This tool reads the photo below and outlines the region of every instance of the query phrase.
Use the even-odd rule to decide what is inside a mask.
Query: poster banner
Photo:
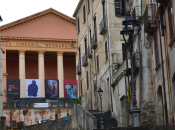
[[[38,79],[25,79],[25,85],[26,97],[29,98],[35,98],[40,97],[40,80]]]
[[[34,108],[48,108],[49,106],[49,104],[47,103],[34,103]]]
[[[67,98],[65,97],[69,96],[69,98],[78,98],[78,89],[77,80],[64,80],[64,97]]]
[[[45,80],[45,97],[48,98],[58,98],[59,96],[59,80]]]
[[[7,79],[7,97],[12,98],[20,98],[20,79]],[[12,87],[14,91],[13,94],[11,90],[12,90]]]

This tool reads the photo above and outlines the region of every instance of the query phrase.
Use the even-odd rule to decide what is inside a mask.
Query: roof
[[[77,17],[76,16],[80,8],[81,7],[84,0],[80,0],[74,12],[73,17]]]
[[[55,15],[61,18],[66,21],[71,23],[75,25],[76,23],[75,19],[72,18],[52,8],[49,8],[49,9],[42,11],[27,17],[21,19],[10,23],[2,26],[0,26],[0,31],[3,31],[19,25],[29,22],[36,19],[40,17],[42,17],[46,15],[51,14]]]

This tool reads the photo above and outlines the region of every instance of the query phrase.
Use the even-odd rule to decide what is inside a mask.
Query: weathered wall
[[[42,108],[44,109],[38,108],[39,109],[35,108],[31,108],[33,109],[28,109],[28,112],[26,113],[25,120],[25,126],[36,124],[37,124],[38,121],[44,119],[50,119],[55,120],[55,115],[57,112],[58,116],[58,119],[63,117],[67,116],[67,109],[56,109]],[[18,122],[19,122],[19,109],[4,109],[3,112],[3,116],[7,117],[6,118],[6,124],[9,125],[10,125],[10,121],[15,120]],[[20,121],[24,121],[24,119],[23,110],[27,110],[25,109],[20,109]],[[69,108],[68,110],[69,114],[71,114],[71,110]]]
[[[97,128],[97,121],[96,117],[94,117],[91,113],[86,110],[80,105],[74,105],[74,108],[71,109],[72,121],[72,129],[80,129],[87,130],[91,130],[95,128]]]

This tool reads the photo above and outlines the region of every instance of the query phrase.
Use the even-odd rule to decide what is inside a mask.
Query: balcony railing
[[[168,0],[156,0],[157,3],[165,3],[165,4],[170,1]]]
[[[19,109],[24,108],[34,108],[34,103],[3,103],[3,108],[5,109],[9,109],[16,108],[18,109],[21,108]],[[47,108],[68,108],[66,107],[72,108],[74,104],[72,102],[70,103],[69,101],[69,107],[67,102],[55,102],[53,103],[48,103],[49,105],[48,104],[49,107]]]
[[[100,23],[100,35],[104,35],[105,34],[107,30],[106,21],[107,20],[103,19],[102,20]]]
[[[137,20],[138,24],[143,18],[144,12],[142,10],[146,11],[145,10],[146,7],[142,6],[143,7],[139,6],[135,6],[132,12],[132,17],[133,17]]]
[[[89,46],[88,49],[88,58],[92,58],[92,50]]]
[[[156,19],[155,21],[156,13],[156,8],[155,4],[148,4],[146,7],[144,15],[144,29],[146,33],[154,33],[155,29],[156,31],[157,26]]]
[[[82,66],[85,67],[89,64],[88,63],[87,55],[86,52],[82,58]]]
[[[79,62],[76,68],[76,74],[79,75],[80,75],[82,71],[81,72],[81,67]]]
[[[91,39],[91,47],[92,49],[96,49],[97,47],[97,43],[98,45],[97,40],[97,34],[94,34]]]

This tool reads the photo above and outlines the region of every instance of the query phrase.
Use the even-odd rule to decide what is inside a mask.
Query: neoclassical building
[[[37,92],[38,98],[45,98],[46,90],[46,85],[45,80],[57,80],[59,85],[58,89],[58,93],[60,98],[65,97],[64,82],[76,80],[76,57],[77,51],[76,46],[76,23],[74,19],[63,14],[51,8],[46,10],[27,17],[5,25],[0,27],[1,47],[4,51],[3,58],[3,103],[7,102],[7,98],[10,93],[12,87],[14,90],[13,98],[26,98],[30,95],[27,95],[28,90],[30,87],[26,88],[26,83],[30,78],[32,85],[33,79],[38,85],[38,90],[34,90]],[[78,87],[76,92],[78,94]],[[19,80],[19,85],[17,83]],[[18,88],[19,94],[17,91]],[[14,83],[16,86],[14,87]]]

